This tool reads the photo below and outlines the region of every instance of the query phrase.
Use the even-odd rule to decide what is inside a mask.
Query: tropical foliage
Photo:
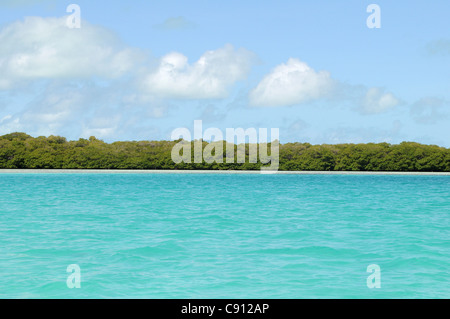
[[[171,157],[172,148],[180,141],[134,141],[107,143],[93,137],[76,141],[68,141],[63,137],[58,136],[40,137],[35,138],[23,133],[11,133],[0,137],[0,168],[5,169],[160,169],[253,170],[261,168],[261,162],[249,163],[249,146],[246,144],[246,163],[205,163],[183,163],[175,164]],[[450,149],[432,145],[427,145],[411,142],[404,142],[396,145],[384,143],[321,145],[312,145],[308,143],[293,143],[281,144],[279,150],[279,170],[365,171],[419,171],[450,172]],[[203,141],[203,147],[209,144]],[[226,148],[224,143],[224,158]]]

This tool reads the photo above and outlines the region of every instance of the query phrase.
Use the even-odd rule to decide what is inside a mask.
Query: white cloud
[[[118,77],[130,70],[141,56],[136,49],[125,48],[113,33],[100,27],[91,25],[84,21],[81,29],[69,29],[66,24],[66,17],[58,18],[27,17],[24,21],[18,21],[3,28],[0,32],[0,89],[8,89],[17,85],[23,81],[41,79],[57,79],[64,78],[71,79],[97,77],[109,79]]]
[[[250,104],[254,106],[285,106],[303,103],[312,100],[327,96],[334,86],[334,82],[331,78],[329,73],[325,71],[321,71],[317,72],[306,64],[297,59],[291,58],[286,63],[279,65],[272,70],[272,72],[265,76],[259,84],[250,93]]]
[[[18,131],[27,133],[33,136],[47,135],[61,135],[70,139],[87,138],[92,135],[104,139],[114,140],[141,138],[147,139],[156,138],[149,135],[153,131],[158,118],[167,115],[168,105],[163,101],[137,99],[129,95],[129,87],[123,85],[122,81],[110,83],[106,86],[91,82],[76,83],[61,80],[47,83],[43,91],[35,92],[30,99],[16,99],[13,108],[8,108],[0,112],[0,135]]]
[[[74,87],[59,85],[51,85],[41,94],[40,94],[27,104],[24,109],[11,115],[4,117],[0,123],[0,133],[6,133],[16,131],[22,131],[36,135],[45,135],[58,134],[58,132],[68,132],[68,129],[73,129],[79,119],[82,119],[84,114],[88,114],[89,100],[93,98],[93,93]]]
[[[391,93],[385,93],[384,89],[374,87],[367,90],[366,94],[362,101],[360,111],[365,114],[375,114],[384,112],[391,109],[396,106],[400,104],[400,101]]]
[[[170,98],[191,99],[204,99],[225,98],[228,94],[229,88],[237,81],[246,79],[254,60],[254,54],[244,49],[235,50],[230,44],[224,47],[216,50],[208,51],[201,56],[198,61],[192,64],[188,64],[188,58],[182,54],[176,52],[170,53],[161,58],[158,68],[153,72],[147,75],[144,81],[144,91],[160,97]]]

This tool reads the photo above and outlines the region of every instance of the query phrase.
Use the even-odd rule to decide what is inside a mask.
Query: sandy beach
[[[234,170],[110,170],[88,169],[0,169],[0,174],[249,174],[272,175],[393,175],[426,176],[450,176],[450,172],[394,172],[372,171],[264,171],[256,170],[252,171]]]

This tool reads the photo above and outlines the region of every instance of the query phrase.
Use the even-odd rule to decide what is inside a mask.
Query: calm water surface
[[[335,175],[111,174],[0,174],[0,297],[7,298],[450,298],[450,176],[357,176]],[[81,289],[69,289],[66,284],[67,268],[71,263],[81,266]],[[367,267],[372,263],[381,267],[381,289],[367,288]]]

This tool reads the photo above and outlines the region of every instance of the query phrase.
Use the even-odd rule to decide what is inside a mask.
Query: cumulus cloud
[[[385,112],[400,104],[400,100],[391,93],[377,87],[369,88],[359,85],[349,85],[336,80],[332,79],[329,72],[325,71],[316,71],[303,62],[294,58],[290,58],[288,62],[277,66],[259,82],[259,83],[249,94],[250,105],[259,107],[268,106],[276,107],[296,105],[323,98],[333,98],[333,102],[356,104],[359,106],[354,109],[363,114],[375,114]]]
[[[254,106],[285,106],[298,104],[323,97],[327,96],[334,86],[334,82],[331,78],[329,73],[325,71],[321,71],[317,72],[305,63],[297,59],[290,58],[287,62],[276,67],[267,75],[260,82],[250,93],[250,104]]]
[[[235,50],[230,44],[224,47],[216,50],[208,51],[201,56],[198,61],[192,64],[188,64],[188,58],[182,54],[177,52],[170,53],[162,57],[156,70],[147,75],[144,80],[144,91],[162,97],[168,98],[191,99],[206,99],[223,98],[228,95],[228,89],[237,81],[246,79],[254,60],[254,55],[250,51],[243,49]]]
[[[17,131],[24,132],[34,136],[45,135],[61,135],[70,139],[87,138],[92,135],[104,139],[118,139],[135,138],[136,134],[146,139],[150,139],[152,135],[144,135],[154,131],[155,119],[165,112],[165,105],[161,103],[129,99],[126,91],[120,83],[106,86],[90,83],[77,84],[69,81],[52,81],[42,92],[36,93],[34,97],[23,106],[20,99],[14,108],[8,109],[0,113],[0,135]]]
[[[80,29],[71,29],[66,26],[67,17],[53,18],[30,17],[5,26],[0,31],[0,135],[15,131],[23,131],[36,136],[57,134],[75,138],[92,134],[102,138],[126,137],[135,134],[147,138],[155,119],[167,115],[169,107],[174,108],[166,98],[195,99],[221,98],[227,96],[229,90],[236,81],[244,80],[249,72],[255,58],[254,54],[244,49],[235,49],[230,45],[204,53],[195,63],[188,63],[188,59],[180,53],[171,53],[158,60],[146,55],[141,50],[128,47],[112,32],[84,21]]]
[[[63,83],[54,83],[46,87],[44,91],[39,93],[20,110],[6,116],[0,121],[0,134],[16,131],[20,131],[35,135],[67,134],[71,136],[71,131],[76,130],[80,120],[83,121],[85,117],[89,115],[89,110],[92,106],[92,101],[97,97],[96,103],[100,102],[98,99],[99,95],[97,90],[89,87],[80,88],[78,85]]]
[[[83,27],[79,29],[69,29],[66,24],[66,17],[55,18],[29,17],[24,20],[13,23],[3,28],[0,32],[0,89],[9,89],[24,81],[40,79],[59,79],[64,78],[71,79],[95,77],[110,79],[119,77],[129,71],[142,56],[137,50],[124,47],[116,36],[106,29],[83,22]]]
[[[385,92],[385,90],[380,88],[375,87],[367,90],[367,91],[362,101],[361,106],[359,109],[361,113],[368,114],[376,114],[384,112],[391,109],[400,104],[400,102],[393,94],[389,92]]]

